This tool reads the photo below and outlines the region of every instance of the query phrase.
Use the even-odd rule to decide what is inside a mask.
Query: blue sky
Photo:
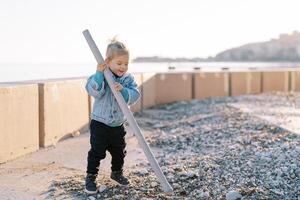
[[[299,10],[300,4],[297,0],[190,0],[183,1],[159,0],[144,1],[140,0],[119,1],[115,0],[72,0],[0,0],[0,62],[90,62],[93,58],[82,34],[83,29],[89,29],[100,49],[104,53],[108,39],[116,35],[129,47],[132,57],[141,56],[151,56],[156,55],[174,57],[202,57],[213,56],[220,51],[247,43],[263,41],[278,37],[279,33],[290,33],[295,30],[300,31],[300,14]]]

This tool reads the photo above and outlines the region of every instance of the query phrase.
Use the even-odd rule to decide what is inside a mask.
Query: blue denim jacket
[[[89,95],[93,96],[95,100],[93,106],[93,110],[91,114],[91,119],[101,122],[113,127],[122,125],[126,120],[123,113],[116,100],[108,84],[105,79],[101,80],[99,85],[99,81],[97,77],[100,73],[98,72],[88,78],[85,88]],[[124,98],[127,105],[132,105],[137,102],[140,97],[140,93],[137,87],[138,87],[135,81],[134,82],[134,77],[130,74],[126,74],[121,77],[116,77],[118,76],[113,75],[113,79],[118,82],[123,86],[122,95]],[[127,90],[126,93],[127,96],[124,96],[124,91]]]

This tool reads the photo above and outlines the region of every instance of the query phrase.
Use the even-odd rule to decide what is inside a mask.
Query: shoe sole
[[[85,188],[85,193],[90,194],[97,194],[98,191],[97,190],[95,191],[89,191],[86,189]]]

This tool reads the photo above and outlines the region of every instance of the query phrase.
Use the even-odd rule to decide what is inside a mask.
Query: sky
[[[189,57],[203,57],[214,56],[221,51],[248,43],[266,41],[277,37],[282,33],[291,33],[295,30],[300,31],[300,11],[300,1],[296,0],[189,0],[182,1],[174,0],[153,0],[149,1],[137,0],[17,0],[0,0],[0,63],[30,62],[57,63],[89,62],[94,59],[82,34],[82,30],[89,29],[102,54],[104,55],[109,39],[117,35],[119,40],[127,45],[133,58],[140,56]]]

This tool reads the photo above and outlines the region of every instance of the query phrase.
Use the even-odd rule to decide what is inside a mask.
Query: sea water
[[[96,69],[96,63],[0,63],[0,82],[11,82],[29,80],[40,80],[47,79],[60,78],[87,77],[94,73]],[[159,63],[131,63],[129,66],[129,72],[132,73],[159,72],[178,72],[207,71],[213,71],[225,69],[235,70],[240,69],[249,69],[276,68],[289,67],[296,68],[300,67],[300,63],[281,63],[247,62],[199,62],[177,63]]]

